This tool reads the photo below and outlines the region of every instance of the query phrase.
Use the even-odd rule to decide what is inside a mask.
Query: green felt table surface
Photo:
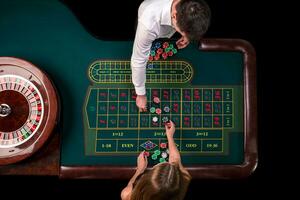
[[[132,131],[137,131],[136,138],[126,133],[125,129],[118,128],[125,136],[114,137],[109,135],[112,131],[96,125],[92,128],[87,128],[88,115],[85,109],[95,106],[90,111],[90,120],[98,121],[97,98],[102,89],[111,92],[106,88],[122,89],[129,92],[133,87],[130,82],[123,83],[92,81],[89,75],[89,69],[95,62],[108,61],[117,61],[130,62],[133,41],[103,41],[95,38],[87,32],[70,10],[59,1],[51,0],[35,0],[29,1],[15,0],[0,2],[0,56],[7,56],[18,57],[30,61],[48,73],[54,82],[59,92],[62,105],[62,117],[60,122],[62,126],[61,165],[99,165],[103,164],[122,165],[135,165],[138,152],[143,150],[140,145],[149,139],[157,142],[165,140],[163,134],[155,137],[154,132],[163,132],[163,127],[151,128],[150,132],[140,127],[133,127]],[[178,126],[176,132],[180,135],[174,139],[182,152],[182,162],[187,165],[200,164],[241,164],[244,158],[243,111],[243,53],[235,52],[216,51],[212,52],[199,50],[197,45],[191,44],[166,61],[187,62],[192,70],[192,75],[187,82],[169,83],[147,81],[148,94],[153,89],[189,90],[198,89],[202,92],[207,90],[214,91],[220,88],[224,98],[226,89],[232,91],[232,97],[229,101],[230,113],[225,113],[224,109],[218,113],[206,113],[210,118],[219,114],[222,121],[220,128],[210,125],[206,127],[202,124],[189,127],[194,130],[190,131],[182,126]],[[136,144],[133,149],[117,150],[117,145],[112,147],[101,149],[102,136],[114,142],[110,143],[116,145],[115,141],[128,140],[123,144]],[[209,103],[213,106],[217,102],[212,99],[202,100],[198,102],[202,110],[199,114],[202,121],[205,116],[203,104]],[[232,121],[228,127],[225,125],[225,114],[231,117]],[[192,116],[192,113],[184,113],[181,109],[179,116]],[[137,112],[133,111],[125,113],[129,116],[137,114]],[[220,100],[222,108],[226,107],[226,101]],[[194,145],[198,147],[192,151],[188,147]],[[185,139],[195,139],[194,143],[190,141],[185,143]],[[106,130],[107,136],[102,135]],[[114,113],[107,113],[106,117]],[[177,102],[182,104],[182,99]],[[126,104],[131,104],[129,99]],[[187,104],[193,107],[193,103]]]

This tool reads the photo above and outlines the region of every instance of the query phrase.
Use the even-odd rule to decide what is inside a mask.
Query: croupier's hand
[[[136,102],[137,107],[138,107],[140,112],[146,112],[147,110],[147,96],[145,95],[137,95]]]

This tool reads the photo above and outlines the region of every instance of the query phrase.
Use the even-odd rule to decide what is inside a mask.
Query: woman
[[[180,154],[178,150],[174,141],[173,136],[175,132],[175,126],[173,122],[170,122],[166,127],[166,135],[168,140],[169,156],[169,162],[160,163],[156,165],[151,169],[149,171],[145,171],[147,167],[147,157],[144,156],[144,152],[141,152],[138,157],[137,164],[137,168],[136,172],[129,182],[127,186],[122,190],[121,195],[122,200],[162,200],[166,199],[171,200],[179,200],[184,199],[184,197],[191,179],[191,177],[187,170],[182,166]]]

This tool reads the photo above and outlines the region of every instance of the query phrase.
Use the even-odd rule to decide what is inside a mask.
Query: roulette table
[[[247,177],[255,170],[257,163],[256,62],[255,50],[249,42],[239,39],[204,38],[197,44],[190,44],[187,48],[178,50],[173,40],[164,39],[156,41],[154,45],[162,45],[166,42],[173,47],[165,51],[173,53],[160,57],[151,54],[147,66],[146,82],[148,106],[148,112],[140,113],[135,104],[136,95],[131,80],[130,60],[133,41],[110,41],[97,39],[88,32],[69,9],[58,0],[34,1],[13,0],[0,3],[0,28],[1,32],[0,71],[0,174],[35,174],[54,175],[64,178],[103,178],[107,179],[130,178],[135,171],[137,154],[144,150],[148,152],[150,165],[165,161],[168,150],[164,127],[165,121],[172,120],[176,125],[175,142],[181,154],[183,164],[194,178],[226,178]],[[161,101],[156,102],[155,97]]]

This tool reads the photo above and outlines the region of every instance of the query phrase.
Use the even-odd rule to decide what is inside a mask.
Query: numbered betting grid
[[[157,114],[153,113],[139,113],[136,106],[134,90],[130,89],[115,89],[113,88],[103,89],[97,88],[97,109],[95,153],[135,153],[142,150],[141,144],[150,140],[158,147],[161,142],[165,142],[164,131],[164,125],[162,122],[162,117],[167,117],[175,123],[177,128],[174,137],[179,149],[183,153],[218,152],[223,152],[223,130],[227,128],[233,128],[233,88],[197,88],[187,89],[183,88],[165,89],[160,89],[152,88],[147,90],[149,106],[151,108],[151,99],[155,96],[160,96],[161,100],[160,104],[155,106],[160,108],[169,107],[171,112],[166,113],[162,112],[158,117],[160,123],[152,123],[152,118]]]

